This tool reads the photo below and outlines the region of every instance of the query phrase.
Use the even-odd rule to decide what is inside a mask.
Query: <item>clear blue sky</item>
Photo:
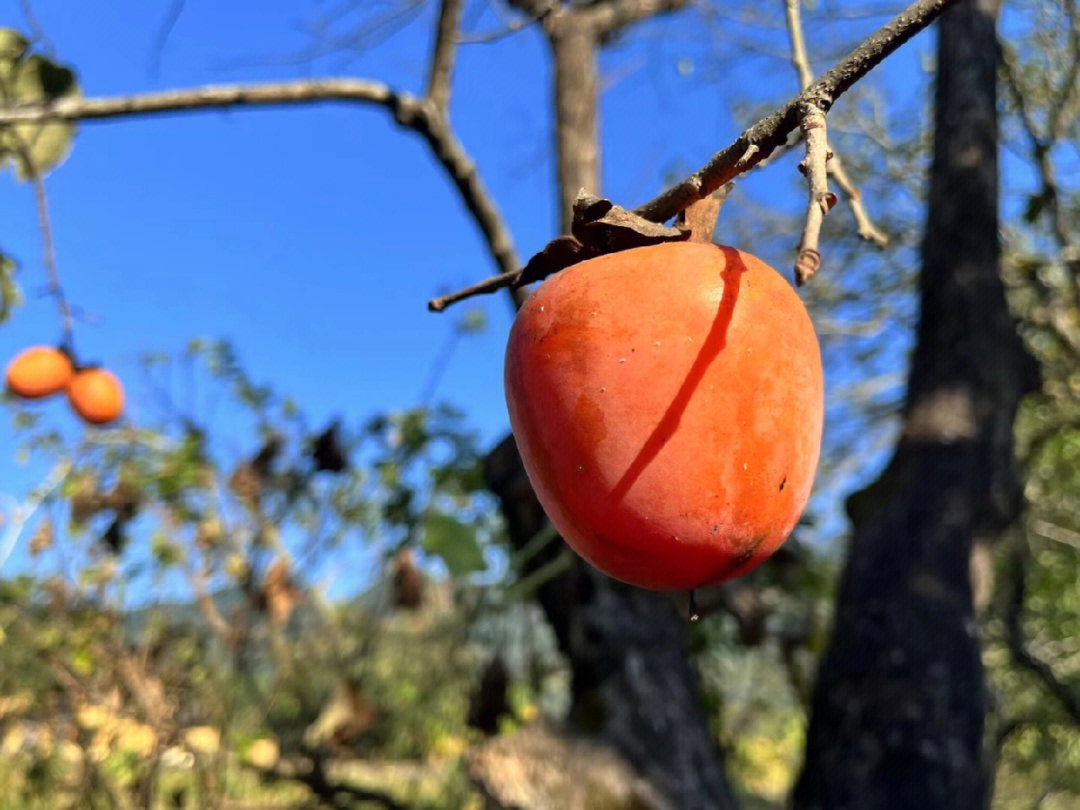
[[[382,108],[330,105],[185,114],[81,125],[69,160],[47,177],[61,278],[71,302],[95,317],[76,325],[79,354],[106,362],[129,382],[130,412],[135,419],[149,406],[136,369],[141,352],[178,350],[193,336],[229,337],[252,376],[294,397],[315,422],[338,413],[354,424],[375,411],[413,405],[458,313],[428,314],[426,299],[492,273],[493,266],[456,193],[417,137],[396,127]],[[310,0],[227,3],[187,0],[152,72],[154,42],[170,3],[127,0],[102,4],[55,0],[33,0],[32,6],[59,60],[76,67],[85,95],[106,96],[202,84],[332,75],[366,76],[415,92],[423,87],[434,3],[403,31],[365,52],[328,56],[306,66],[287,60],[311,42],[301,28],[333,5]],[[750,111],[731,111],[722,91],[738,83],[774,103],[796,91],[794,73],[780,61],[752,55],[736,70],[715,55],[714,41],[700,24],[683,19],[653,23],[604,54],[604,192],[620,203],[635,205],[659,190],[665,175],[695,168],[751,121]],[[556,231],[547,70],[543,40],[529,32],[460,49],[452,118],[512,229],[523,259],[540,248]],[[0,175],[0,249],[18,259],[28,302],[0,332],[0,358],[30,343],[55,342],[60,328],[52,301],[38,294],[45,282],[31,188]],[[479,299],[490,319],[487,331],[458,347],[437,394],[463,409],[488,443],[507,430],[502,388],[502,352],[511,312],[505,298]],[[24,493],[35,472],[15,464],[10,430],[0,430],[0,492]],[[18,1],[0,0],[0,25],[28,30]],[[755,251],[775,263],[789,262],[795,235]],[[911,72],[931,43],[924,35],[894,70]],[[880,19],[852,21],[845,37],[849,42],[880,24]],[[749,183],[788,187],[791,166]],[[719,29],[738,35],[718,48],[734,54],[750,35],[722,25]],[[499,26],[490,9],[468,23],[479,31]],[[44,406],[50,418],[70,420],[62,404]],[[782,30],[756,40],[783,48]]]

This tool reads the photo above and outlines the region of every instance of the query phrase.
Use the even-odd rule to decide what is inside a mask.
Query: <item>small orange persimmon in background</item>
[[[59,393],[66,389],[74,373],[72,360],[66,352],[58,348],[49,346],[34,346],[21,351],[8,365],[5,378],[8,390],[17,396],[27,399],[37,399]]]
[[[123,411],[124,403],[124,393],[120,382],[114,374],[102,367],[89,367],[78,370],[71,379],[68,388],[68,397],[70,405],[79,416],[91,424],[104,424],[117,420]]]
[[[506,356],[505,385],[511,425],[526,471],[543,508],[568,544],[598,569],[620,580],[647,588],[689,590],[747,573],[769,557],[793,530],[808,500],[818,460],[823,422],[823,377],[819,346],[810,318],[794,289],[773,269],[747,252],[711,244],[676,242],[607,254],[572,266],[550,277],[525,303],[512,326]]]

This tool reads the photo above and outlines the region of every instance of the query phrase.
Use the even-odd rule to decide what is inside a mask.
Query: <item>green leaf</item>
[[[80,95],[75,72],[69,67],[57,64],[40,55],[27,53],[28,41],[13,29],[0,28],[0,105],[11,107],[51,103]],[[0,127],[0,167],[9,162],[14,165],[19,179],[24,180],[43,175],[63,161],[70,149],[74,133],[74,125],[68,122],[53,122],[42,124],[19,124]]]
[[[470,527],[451,516],[442,514],[429,514],[424,521],[422,535],[422,544],[425,551],[442,559],[450,573],[456,577],[470,572],[484,570],[486,566],[482,550],[474,532]]]
[[[7,255],[0,253],[0,323],[6,322],[10,317],[14,308],[20,305],[23,301],[21,290],[15,280],[14,275],[17,269],[17,263]]]
[[[457,324],[457,329],[461,334],[468,335],[472,335],[482,333],[485,329],[487,325],[487,318],[485,310],[479,307],[475,307],[466,311]]]

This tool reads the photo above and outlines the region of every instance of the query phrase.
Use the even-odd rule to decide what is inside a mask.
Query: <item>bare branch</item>
[[[1077,80],[1080,75],[1080,19],[1075,0],[1065,0],[1063,5],[1069,20],[1069,35],[1068,52],[1071,58],[1068,68],[1062,78],[1062,82],[1054,96],[1049,117],[1048,134],[1055,141],[1064,137],[1070,100],[1077,89]]]
[[[399,124],[421,134],[457,188],[467,209],[483,232],[489,250],[497,266],[504,272],[517,270],[520,266],[511,235],[494,200],[482,182],[471,158],[450,127],[446,119],[431,101],[396,91],[382,83],[357,79],[330,78],[276,83],[210,86],[110,98],[73,98],[42,106],[0,109],[0,125],[58,120],[103,120],[173,112],[207,110],[239,106],[290,105],[338,101],[380,105],[390,110]]]
[[[29,0],[19,0],[19,4],[23,17],[33,36],[33,41],[41,46],[42,49],[49,55],[55,54],[55,48],[45,33],[37,17]]]
[[[692,0],[608,0],[591,6],[583,6],[571,13],[582,23],[589,25],[601,39],[609,37],[626,27],[640,21],[662,14],[676,12],[689,6]]]
[[[67,98],[51,104],[0,109],[0,124],[39,123],[55,120],[83,121],[246,106],[313,104],[331,101],[343,101],[393,106],[397,99],[416,102],[412,96],[397,93],[386,84],[358,79],[329,78],[258,84],[214,85],[117,97],[87,98]]]
[[[838,185],[847,197],[857,228],[857,233],[862,239],[876,243],[880,247],[885,247],[888,243],[888,237],[873,224],[862,202],[861,193],[849,176],[840,157],[830,145],[826,147],[833,155],[827,165],[829,173],[836,179]],[[785,0],[787,24],[791,40],[792,62],[799,76],[801,89],[805,90],[813,83],[813,75],[805,42],[801,20],[800,5],[801,0]]]
[[[802,0],[785,0],[786,20],[791,41],[791,58],[800,80],[800,87],[804,90],[812,84],[813,76],[805,43],[801,19],[800,4]]]
[[[794,269],[797,284],[802,285],[812,278],[820,266],[820,254],[818,247],[820,231],[824,218],[836,202],[836,195],[829,191],[827,183],[827,162],[831,156],[828,148],[825,111],[816,105],[808,102],[800,114],[800,126],[806,146],[806,155],[799,168],[806,174],[809,192],[809,200],[804,228]]]
[[[148,68],[151,74],[156,77],[160,71],[162,55],[168,40],[185,7],[185,0],[172,0],[154,38],[154,43],[148,61]]]
[[[485,44],[494,42],[519,32],[533,25],[541,19],[546,11],[538,16],[531,15],[507,22],[502,28],[460,35],[458,39],[458,44]]]
[[[452,77],[462,8],[462,0],[441,0],[439,16],[431,62],[426,96],[443,115],[448,116]]]
[[[919,0],[865,40],[817,81],[781,108],[744,131],[733,143],[718,153],[703,167],[650,201],[635,209],[633,213],[656,222],[666,221],[697,201],[707,196],[739,175],[768,160],[776,150],[788,144],[788,135],[799,126],[799,108],[810,102],[826,112],[839,96],[908,40],[927,26],[957,0]],[[518,284],[523,276],[519,270],[513,270],[488,278],[468,288],[429,302],[429,308],[438,311],[452,303],[479,294]]]
[[[249,105],[277,105],[344,101],[379,104],[392,110],[398,122],[423,134],[441,163],[450,174],[469,209],[488,239],[491,252],[501,270],[501,280],[490,279],[480,285],[485,291],[511,286],[520,265],[515,256],[509,234],[467,154],[444,121],[437,121],[431,103],[395,91],[385,84],[355,79],[324,79],[262,84],[214,86],[110,98],[78,98],[62,100],[50,105],[19,107],[0,110],[0,125],[58,120],[92,120]],[[958,0],[918,0],[869,37],[816,82],[771,115],[757,122],[696,172],[634,211],[642,217],[658,222],[665,221],[770,156],[799,124],[799,108],[810,102],[826,112],[841,94]],[[543,3],[523,2],[515,5],[530,13],[543,14]],[[629,7],[663,7],[661,0],[634,0]]]
[[[70,349],[73,335],[73,319],[71,307],[61,286],[55,255],[55,249],[47,197],[44,180],[24,153],[24,161],[29,172],[34,191],[37,212],[42,241],[42,259],[48,278],[48,292],[56,301],[61,317],[63,336],[63,344]]]
[[[1044,135],[1040,133],[1038,125],[1025,93],[1019,82],[1019,72],[1014,52],[1002,44],[1000,62],[1005,84],[1016,106],[1021,122],[1030,142],[1032,159],[1038,170],[1042,187],[1041,194],[1046,210],[1049,214],[1054,237],[1060,248],[1069,246],[1068,227],[1063,209],[1060,204],[1060,193],[1051,156],[1052,134]]]
[[[833,156],[828,165],[829,172],[836,181],[837,186],[842,190],[847,200],[856,223],[858,236],[864,240],[873,242],[879,247],[885,248],[889,242],[889,237],[877,227],[870,218],[862,201],[861,191],[854,183],[847,171],[841,159],[840,155],[833,152]]]
[[[715,154],[707,164],[668,190],[636,209],[636,213],[657,221],[669,219],[688,205],[759,163],[785,142],[786,136],[799,125],[798,112],[800,105],[809,102],[815,103],[827,112],[838,97],[907,41],[926,27],[958,0],[918,0],[865,40],[816,82],[771,115],[759,121],[741,134],[730,146]],[[739,161],[752,146],[758,150],[747,160]]]
[[[504,288],[513,287],[520,283],[523,271],[519,269],[491,276],[479,282],[446,295],[431,299],[428,303],[428,310],[434,312],[441,312],[451,305],[459,301],[482,294],[492,293]]]

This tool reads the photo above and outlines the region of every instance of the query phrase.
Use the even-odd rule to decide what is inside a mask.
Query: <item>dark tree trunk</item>
[[[576,559],[571,568],[539,587],[538,599],[572,668],[571,726],[612,746],[678,810],[723,810],[736,807],[724,775],[723,758],[710,733],[697,675],[691,666],[686,617],[666,595],[621,585]],[[487,458],[484,472],[490,487],[500,499],[510,538],[519,548],[546,525],[547,520],[530,487],[512,437],[507,437]],[[558,541],[532,561],[533,570],[551,560],[563,547]]]
[[[537,595],[572,669],[571,726],[610,745],[679,810],[722,810],[736,807],[725,779],[721,753],[710,732],[697,674],[691,665],[686,613],[680,613],[666,595],[623,586],[576,559],[570,569],[541,586]],[[574,199],[581,187],[599,195],[598,98],[597,65],[598,35],[568,10],[547,17],[545,27],[552,50],[555,96],[555,134],[561,227],[568,233]],[[488,457],[484,473],[490,487],[499,498],[512,542],[520,548],[548,523],[530,487],[513,438],[508,436]],[[533,570],[551,560],[563,547],[557,542],[532,561]]]
[[[793,798],[797,810],[885,810],[983,810],[988,778],[981,763],[984,699],[978,640],[974,634],[969,565],[974,542],[992,540],[1016,515],[1019,499],[1013,464],[1012,425],[1019,400],[1036,382],[1035,367],[1018,339],[999,276],[995,1],[963,0],[939,21],[939,62],[934,111],[935,135],[921,281],[921,313],[903,418],[903,431],[892,461],[877,482],[848,500],[854,536],[839,595],[833,638],[822,663],[812,705],[805,766]]]

